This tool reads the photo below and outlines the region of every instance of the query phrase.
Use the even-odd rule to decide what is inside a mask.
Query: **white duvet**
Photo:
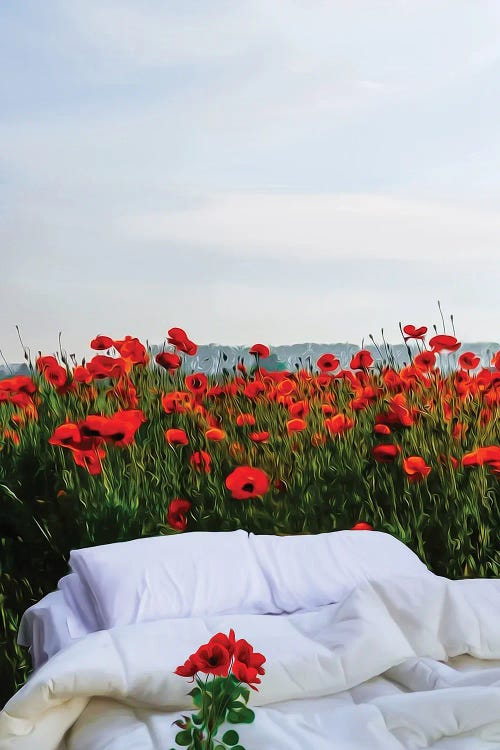
[[[8,703],[0,716],[0,748],[16,750],[167,750],[173,746],[177,728],[170,724],[191,706],[189,681],[173,674],[173,670],[214,633],[232,628],[268,658],[259,691],[251,695],[250,704],[257,713],[254,724],[237,726],[241,742],[249,750],[394,750],[424,748],[467,750],[500,749],[500,580],[453,581],[430,575],[399,575],[358,583],[336,602],[289,614],[226,614],[137,622],[91,633],[53,656]]]

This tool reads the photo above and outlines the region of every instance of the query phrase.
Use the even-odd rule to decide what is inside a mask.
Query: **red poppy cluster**
[[[254,686],[261,683],[260,676],[264,675],[265,671],[262,666],[267,661],[263,655],[254,651],[252,646],[244,639],[236,640],[234,631],[232,628],[228,635],[217,633],[205,644],[199,647],[195,653],[191,654],[184,664],[177,667],[174,674],[184,677],[195,677],[199,672],[209,675],[225,677],[232,673],[238,681],[248,684],[254,691],[259,690]]]
[[[117,447],[124,447],[134,442],[136,432],[146,419],[144,413],[140,410],[119,411],[110,416],[90,415],[77,423],[67,422],[57,427],[49,439],[50,444],[71,450],[76,464],[85,468],[93,475],[101,473],[102,469],[102,461],[106,455],[104,444],[109,443]]]

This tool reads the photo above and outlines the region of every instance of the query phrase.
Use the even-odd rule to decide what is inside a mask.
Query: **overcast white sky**
[[[401,342],[397,322],[441,327],[437,299],[463,341],[500,341],[500,2],[493,0],[28,0],[3,0],[0,6],[0,347],[9,362],[23,359],[15,324],[32,351],[55,352],[60,329],[67,351],[87,356],[89,339],[100,332],[119,339],[128,333],[159,344],[170,326],[181,326],[199,343],[282,344],[302,342],[358,342],[383,328],[390,342]]]

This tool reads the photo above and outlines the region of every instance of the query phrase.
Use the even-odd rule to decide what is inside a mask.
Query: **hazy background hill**
[[[324,353],[331,353],[338,357],[342,368],[348,368],[353,354],[360,349],[359,345],[348,343],[325,344],[309,343],[299,343],[271,347],[271,354],[269,358],[261,360],[261,365],[270,370],[294,370],[301,367],[315,366],[318,358]],[[254,364],[255,358],[248,353],[249,346],[236,346],[215,344],[199,345],[197,355],[185,358],[183,369],[188,372],[193,371],[202,371],[208,374],[215,374],[224,370],[231,371],[241,360],[248,368]],[[444,353],[438,357],[438,366],[445,371],[456,368],[458,359],[462,352],[471,351],[481,358],[481,367],[490,367],[491,359],[494,353],[500,349],[500,344],[492,342],[463,343],[460,350],[454,353]],[[410,358],[408,348],[403,344],[383,346],[367,345],[363,347],[370,351],[376,363],[393,363],[399,367],[409,363]],[[14,363],[7,365],[0,365],[0,379],[17,374],[29,374],[29,366],[25,363]],[[163,349],[157,345],[150,345],[151,352],[155,355]],[[413,355],[417,350],[413,345],[411,351]]]

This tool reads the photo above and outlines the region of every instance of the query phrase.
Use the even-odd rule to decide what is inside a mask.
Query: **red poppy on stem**
[[[352,370],[360,369],[364,369],[368,368],[372,366],[374,361],[371,353],[367,350],[364,349],[359,351],[355,354],[351,360],[350,365]]]
[[[461,368],[468,371],[474,369],[478,367],[480,363],[480,358],[472,352],[464,352],[459,356],[458,363]]]
[[[249,353],[259,358],[268,358],[270,355],[270,348],[263,344],[255,344],[249,349]]]
[[[436,357],[433,351],[424,350],[418,354],[414,357],[413,362],[414,366],[420,369],[425,370],[429,370],[433,368],[436,362]]]
[[[175,498],[170,502],[167,514],[167,519],[170,526],[175,529],[183,532],[187,526],[187,520],[186,515],[189,511],[191,507],[191,502],[187,500],[179,498]]]
[[[36,363],[37,368],[43,375],[46,380],[52,385],[59,388],[65,385],[68,379],[68,374],[66,369],[60,365],[56,358],[52,356],[43,356],[37,358]]]
[[[392,444],[383,444],[375,446],[372,450],[372,453],[377,462],[382,463],[390,463],[394,461],[401,449],[397,446]]]
[[[214,442],[218,442],[223,440],[227,437],[225,431],[221,429],[216,427],[212,427],[205,432],[205,435],[207,439]]]
[[[196,354],[198,349],[197,345],[188,338],[186,332],[180,328],[175,327],[170,329],[169,328],[167,342],[175,346],[180,351],[184,352],[189,355],[192,356]]]
[[[324,420],[324,425],[328,431],[332,434],[342,434],[347,431],[354,427],[354,421],[350,418],[344,414],[340,413],[332,417]]]
[[[181,366],[182,362],[181,358],[177,354],[169,352],[162,352],[156,355],[155,360],[159,365],[165,369],[170,373],[173,373]]]
[[[374,530],[374,527],[369,524],[365,522],[358,522],[353,526],[351,530]]]
[[[186,375],[185,382],[187,389],[196,395],[200,395],[206,392],[208,385],[208,380],[207,376],[203,373],[193,373],[195,374]]]
[[[407,477],[409,482],[420,482],[428,476],[431,470],[431,467],[427,466],[423,458],[419,456],[411,456],[403,459],[403,469]]]
[[[461,346],[461,345],[454,336],[444,334],[433,336],[429,341],[429,345],[433,350],[435,352],[439,353],[442,351],[448,351],[453,352],[458,350]]]
[[[121,377],[131,370],[131,363],[120,357],[115,358],[102,355],[96,355],[87,363],[86,367],[94,379],[100,379],[109,378],[116,379]]]
[[[237,426],[242,427],[246,425],[253,426],[256,422],[255,417],[250,413],[241,413],[236,418],[236,422]]]
[[[106,350],[111,348],[114,346],[114,342],[109,336],[99,335],[93,339],[90,343],[90,348],[100,351]]]
[[[269,489],[269,479],[267,475],[263,470],[249,466],[240,466],[227,476],[225,483],[233,498],[239,500],[243,500],[263,496]]]
[[[186,432],[182,429],[174,428],[170,428],[165,431],[165,437],[167,441],[170,445],[179,445],[183,446],[188,444],[189,441]]]
[[[228,675],[231,659],[231,657],[227,649],[218,642],[214,642],[201,646],[196,653],[190,656],[191,662],[195,664],[198,670],[206,674],[225,677]]]
[[[163,395],[161,399],[162,407],[167,414],[178,413],[185,413],[193,408],[193,399],[190,393],[183,391],[173,391]]]
[[[190,458],[190,463],[192,467],[196,470],[200,472],[210,473],[211,469],[211,457],[209,453],[205,451],[201,450],[193,453]]]
[[[427,327],[423,326],[417,328],[411,324],[403,327],[405,341],[409,339],[418,339],[422,340],[427,332]]]
[[[319,369],[323,372],[330,372],[334,371],[340,367],[340,363],[337,357],[333,354],[325,353],[319,357],[316,364]]]
[[[124,340],[115,340],[114,345],[122,358],[132,364],[146,366],[149,361],[149,356],[145,347],[139,340],[138,338],[127,335]]]
[[[271,434],[267,431],[263,431],[261,432],[253,432],[249,434],[249,437],[253,442],[258,443],[262,443],[267,442]]]
[[[289,435],[293,433],[302,431],[306,429],[307,425],[306,421],[302,419],[295,418],[287,421],[287,430]]]

